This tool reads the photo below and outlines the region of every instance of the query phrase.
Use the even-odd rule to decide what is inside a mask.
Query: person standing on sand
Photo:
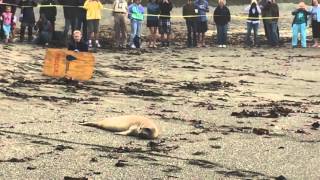
[[[149,47],[156,48],[157,32],[159,24],[159,19],[158,15],[160,14],[160,10],[158,2],[158,0],[149,0],[149,2],[147,5],[147,15],[148,13],[147,20],[147,27],[148,27],[150,31],[149,42]]]
[[[197,26],[198,30],[198,41],[199,39],[198,47],[206,47],[205,42],[205,33],[207,32],[208,28],[208,19],[206,15],[207,12],[209,12],[209,6],[207,0],[196,0],[195,4],[199,15],[198,20]]]
[[[11,35],[12,36],[11,39],[14,40],[15,36],[15,32],[16,22],[13,21],[16,20],[15,15],[18,4],[17,0],[0,0],[0,3],[2,3],[10,4],[11,8],[12,18]],[[5,6],[7,5],[2,5],[0,4],[0,13],[1,15],[4,11],[5,13]],[[2,32],[2,27],[0,27],[0,35]]]
[[[304,2],[300,2],[298,5],[297,9],[292,12],[292,15],[294,15],[294,19],[292,25],[292,35],[293,33],[292,42],[292,46],[293,48],[297,48],[298,44],[298,36],[300,33],[301,44],[302,48],[307,48],[307,27],[308,15],[311,15],[311,13],[307,11],[307,7],[305,3]]]
[[[115,46],[121,48],[125,47],[125,43],[127,38],[127,34],[126,19],[125,19],[128,13],[128,5],[126,0],[115,0],[113,4],[113,9],[114,23],[114,27],[115,37],[114,35],[115,42]]]
[[[8,43],[10,38],[10,35],[12,27],[12,21],[13,23],[12,19],[13,17],[12,15],[11,8],[10,6],[6,6],[5,10],[6,11],[1,14],[0,18],[2,22],[2,28],[4,32],[5,38],[5,43]]]
[[[95,40],[95,44],[97,48],[100,48],[101,46],[99,42],[99,33],[99,22],[101,18],[101,12],[103,8],[103,6],[100,0],[86,0],[84,7],[87,11],[87,16],[88,34],[88,39],[89,37],[88,44],[89,48],[93,48],[92,41]]]
[[[247,31],[246,38],[245,42],[247,46],[259,46],[258,37],[259,22],[260,23],[259,17],[261,13],[261,9],[260,8],[258,5],[256,0],[252,0],[251,4],[247,7],[245,9],[245,13],[248,14],[247,25]],[[251,33],[252,29],[254,32],[254,40],[252,44],[251,37]]]
[[[198,13],[196,11],[196,7],[192,0],[187,0],[187,5],[186,3],[183,7],[183,14],[185,21],[186,19],[187,31],[187,44],[188,48],[197,47],[197,18]]]
[[[37,3],[33,0],[22,0],[19,2],[19,6],[21,9],[21,13],[22,17],[20,19],[21,23],[20,36],[20,42],[23,42],[26,28],[28,28],[28,40],[30,43],[33,39],[33,30],[35,23],[35,17],[33,8],[37,6]]]
[[[320,47],[318,43],[318,41],[320,37],[320,6],[318,0],[312,0],[312,7],[310,11],[310,12],[312,16],[312,29],[314,44],[312,47]]]
[[[130,40],[129,44],[131,48],[135,49],[136,48],[140,48],[140,42],[142,26],[142,23],[144,19],[144,8],[141,4],[141,0],[134,0],[132,4],[128,7],[129,11],[128,16],[131,22],[131,31]]]
[[[159,32],[161,35],[161,46],[163,47],[167,46],[168,48],[170,45],[171,26],[171,17],[170,17],[173,6],[171,0],[161,0],[159,4],[160,9],[159,28]],[[165,39],[165,35],[166,33],[166,37]]]
[[[268,0],[268,2],[266,6],[264,8],[262,12],[262,17],[266,18],[264,21],[265,27],[268,34],[267,36],[268,42],[270,46],[278,46],[279,44],[278,24],[279,14],[279,8],[275,0]]]
[[[219,0],[218,2],[218,6],[214,11],[214,23],[216,24],[217,28],[217,39],[218,47],[222,48],[226,48],[227,40],[228,23],[230,22],[231,18],[230,12],[228,8],[226,7],[225,2],[224,0]]]

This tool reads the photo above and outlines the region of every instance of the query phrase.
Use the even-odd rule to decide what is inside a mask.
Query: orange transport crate
[[[88,80],[92,78],[95,60],[93,55],[91,53],[83,52],[78,52],[70,51],[62,49],[48,49],[46,55],[44,64],[43,69],[43,74],[52,77],[61,78],[66,77],[71,78],[75,80]],[[67,58],[68,55],[75,57],[75,60],[71,61],[68,61]]]

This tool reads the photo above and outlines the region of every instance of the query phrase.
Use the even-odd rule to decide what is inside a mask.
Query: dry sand
[[[93,79],[82,84],[67,84],[65,81],[42,76],[42,66],[45,53],[45,48],[24,44],[15,44],[11,46],[0,45],[0,179],[68,179],[68,177],[88,179],[271,179],[278,178],[315,180],[320,178],[320,131],[315,122],[319,121],[320,99],[320,56],[319,49],[291,49],[287,42],[280,48],[264,48],[243,49],[239,43],[225,49],[219,49],[214,47],[199,49],[186,49],[181,44],[173,47],[153,50],[145,49],[141,51],[121,51],[102,49],[96,53],[96,70]],[[135,114],[144,115],[154,119],[161,129],[161,137],[154,141],[142,140],[132,137],[118,136],[106,131],[89,127],[80,126],[78,123],[126,114]],[[290,31],[287,26],[281,29],[283,34]],[[233,32],[233,38],[238,39],[237,28]],[[234,20],[234,24],[242,24],[244,21]],[[243,7],[231,7],[236,10]],[[289,20],[281,22],[289,24]]]

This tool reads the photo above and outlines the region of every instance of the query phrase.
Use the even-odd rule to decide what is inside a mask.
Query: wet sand
[[[231,33],[235,43],[224,50],[216,47],[187,49],[182,41],[171,48],[132,50],[118,50],[102,49],[95,53],[96,59],[96,70],[92,80],[79,84],[51,78],[42,75],[42,68],[45,51],[42,47],[18,43],[11,46],[0,45],[0,142],[0,179],[182,179],[319,179],[320,130],[318,126],[320,105],[320,58],[319,49],[291,49],[287,40],[280,48],[243,48],[239,40],[240,36],[236,30]],[[161,130],[160,138],[153,141],[115,135],[110,132],[79,125],[79,123],[128,114],[138,114],[153,118]]]

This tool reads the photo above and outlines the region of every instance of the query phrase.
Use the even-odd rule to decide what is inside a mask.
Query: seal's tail
[[[78,124],[84,126],[97,127],[98,126],[97,123],[93,122],[86,122]]]

